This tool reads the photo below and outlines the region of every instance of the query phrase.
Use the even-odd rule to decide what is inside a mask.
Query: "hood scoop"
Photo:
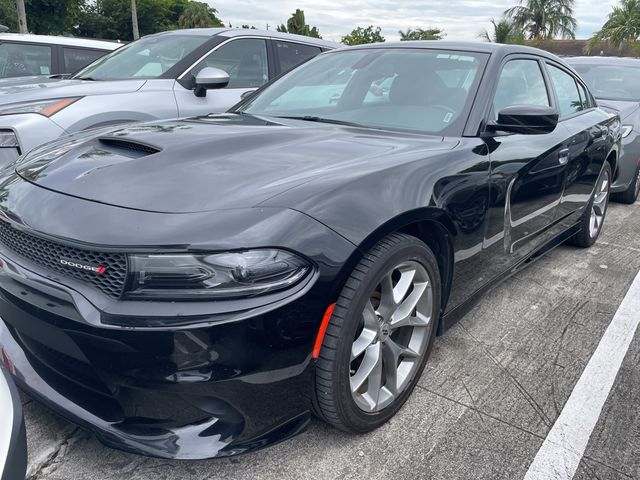
[[[159,153],[163,150],[158,147],[144,143],[113,137],[104,137],[97,139],[100,145],[110,152],[132,158],[139,158]]]

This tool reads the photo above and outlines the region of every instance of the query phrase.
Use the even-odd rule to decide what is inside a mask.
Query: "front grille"
[[[109,296],[119,298],[124,290],[127,272],[127,262],[125,254],[98,252],[67,246],[38,237],[17,229],[4,221],[0,221],[0,242],[15,253],[49,270],[90,283]],[[88,271],[61,264],[60,259],[68,260],[89,265],[106,267],[105,273],[100,275],[92,271]]]

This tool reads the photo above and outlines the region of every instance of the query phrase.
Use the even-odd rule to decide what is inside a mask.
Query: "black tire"
[[[605,219],[608,206],[609,196],[611,181],[611,168],[609,163],[605,162],[603,169],[596,183],[593,194],[578,223],[579,229],[578,233],[569,240],[572,245],[582,248],[589,248],[597,241]],[[606,176],[607,182],[607,192],[601,221],[594,233],[591,229],[591,216],[595,200],[603,181]]]
[[[414,237],[403,234],[391,234],[382,240],[366,254],[355,268],[344,286],[329,323],[316,366],[315,408],[319,417],[340,430],[355,433],[364,433],[375,429],[390,419],[404,404],[418,381],[431,351],[439,319],[441,292],[441,282],[436,258],[426,244]],[[363,310],[383,278],[392,271],[404,262],[415,262],[424,268],[428,276],[432,294],[429,298],[432,304],[430,330],[424,333],[425,350],[421,357],[415,357],[413,378],[408,377],[405,387],[389,405],[377,412],[366,412],[357,405],[351,393],[351,349],[359,328],[362,328]]]
[[[613,194],[611,197],[614,201],[625,204],[632,204],[636,202],[638,198],[640,191],[640,166],[636,170],[634,177],[629,187],[626,191]]]

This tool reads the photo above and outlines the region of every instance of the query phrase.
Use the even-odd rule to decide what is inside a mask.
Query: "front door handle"
[[[561,165],[565,165],[569,162],[569,158],[570,154],[569,149],[564,149],[559,152],[559,162]]]

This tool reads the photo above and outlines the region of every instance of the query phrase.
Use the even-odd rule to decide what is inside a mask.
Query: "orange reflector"
[[[69,99],[64,99],[49,106],[39,111],[38,113],[47,117],[49,117],[53,115],[64,108],[75,102],[78,98],[67,98]]]
[[[329,323],[335,307],[335,304],[331,304],[327,309],[325,313],[318,331],[314,346],[312,353],[312,358],[317,359],[319,356],[322,345],[326,332]]]

